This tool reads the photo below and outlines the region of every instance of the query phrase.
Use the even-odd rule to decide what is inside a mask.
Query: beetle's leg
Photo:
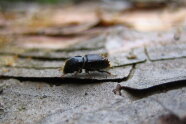
[[[64,77],[66,75],[64,74],[63,74],[59,77]]]
[[[74,75],[76,76],[79,72],[80,71],[76,71]]]
[[[110,75],[112,75],[110,72],[101,70],[96,70],[99,72],[106,73]]]
[[[82,69],[81,69],[77,72],[82,73]]]
[[[76,76],[77,74],[82,72],[82,71],[81,67],[77,72],[76,71],[74,75]]]
[[[85,69],[85,72],[89,74],[90,76],[89,70]]]
[[[85,72],[90,76],[88,77],[92,77],[90,73],[89,72],[90,70],[85,69]]]

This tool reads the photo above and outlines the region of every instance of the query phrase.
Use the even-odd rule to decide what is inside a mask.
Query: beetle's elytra
[[[75,56],[71,58],[68,59],[65,64],[63,71],[64,74],[71,73],[75,73],[73,72],[80,73],[81,73],[83,69],[84,69],[86,73],[89,73],[89,71],[94,71],[105,72],[111,74],[108,72],[100,70],[103,69],[110,67],[110,65],[108,59],[105,58],[97,54],[87,54],[89,55],[81,56]]]

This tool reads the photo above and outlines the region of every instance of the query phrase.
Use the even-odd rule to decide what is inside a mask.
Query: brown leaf
[[[66,48],[72,45],[85,40],[91,37],[87,36],[83,36],[71,37],[56,37],[40,36],[21,36],[17,38],[15,42],[17,46],[27,48],[44,48],[57,49],[61,49]]]
[[[186,21],[186,10],[185,8],[181,8],[172,10],[168,8],[164,8],[166,9],[158,9],[148,10],[143,10],[137,9],[133,11],[117,12],[112,12],[114,13],[108,12],[104,12],[100,14],[99,13],[100,22],[101,20],[100,24],[108,26],[110,25],[114,25],[121,24],[135,29],[141,31],[165,31],[170,29],[176,26],[184,24]]]

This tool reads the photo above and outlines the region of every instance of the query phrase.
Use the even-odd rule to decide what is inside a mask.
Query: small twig
[[[116,95],[118,92],[120,96],[121,94],[121,90],[125,90],[126,91],[132,95],[138,97],[143,97],[147,95],[147,96],[152,94],[156,92],[162,92],[178,88],[183,87],[185,87],[186,85],[186,79],[182,80],[173,81],[157,85],[155,85],[151,87],[140,89],[129,87],[125,86],[121,86],[119,83],[113,91]]]

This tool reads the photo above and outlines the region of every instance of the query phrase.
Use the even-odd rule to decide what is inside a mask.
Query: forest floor
[[[5,124],[33,124],[37,123],[42,124],[132,124],[185,124],[186,120],[186,26],[186,7],[165,6],[156,8],[128,8],[124,6],[118,7],[125,4],[118,3],[91,3],[64,5],[45,5],[20,3],[13,5],[8,5],[0,10],[0,123]],[[72,74],[68,74],[64,76],[62,71],[66,59],[75,56],[83,56],[87,54],[98,54],[107,56],[112,66],[107,69],[111,74],[96,72],[90,72],[90,75],[82,73],[76,75]]]

